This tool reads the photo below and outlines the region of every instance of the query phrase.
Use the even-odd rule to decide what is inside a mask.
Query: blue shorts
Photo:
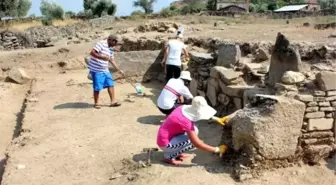
[[[90,72],[92,78],[93,84],[93,88],[95,92],[100,91],[105,88],[110,87],[114,87],[115,83],[110,72]]]

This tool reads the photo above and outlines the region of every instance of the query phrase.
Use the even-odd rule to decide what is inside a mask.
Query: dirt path
[[[224,168],[219,158],[198,150],[193,152],[197,155],[193,160],[180,167],[168,166],[159,162],[163,154],[155,153],[152,167],[138,168],[136,161],[144,160],[145,156],[142,150],[147,147],[156,147],[155,140],[158,127],[161,119],[163,118],[153,103],[155,96],[150,96],[146,98],[137,98],[135,103],[123,102],[123,106],[116,108],[104,107],[100,110],[92,109],[92,104],[91,86],[85,78],[87,73],[83,70],[70,72],[66,74],[51,73],[37,74],[37,80],[31,91],[31,98],[37,98],[38,102],[28,102],[22,128],[30,132],[24,132],[14,143],[10,149],[10,157],[7,162],[6,170],[3,178],[2,185],[17,185],[22,184],[31,185],[89,184],[160,184],[164,185],[173,184],[238,184],[229,176],[230,169]],[[249,181],[241,184],[253,184],[304,185],[329,185],[336,181],[334,170],[328,168],[327,164],[314,167],[295,167],[266,173],[261,179]],[[221,136],[221,128],[214,124],[200,123],[199,127],[201,132],[200,137],[207,143],[214,145],[218,143]],[[132,86],[128,84],[119,84],[117,90],[118,100],[124,100],[129,93],[134,93]],[[107,93],[103,92],[101,104],[108,105],[109,101]],[[149,95],[158,91],[152,88],[161,85],[151,85],[145,90]],[[125,172],[124,176],[110,181],[115,174]],[[329,168],[333,165],[329,162]]]

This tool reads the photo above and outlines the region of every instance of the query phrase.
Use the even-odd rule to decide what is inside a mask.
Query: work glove
[[[215,154],[216,153],[218,153],[221,158],[222,156],[226,151],[228,148],[226,145],[221,145],[217,147],[216,148]]]
[[[229,120],[229,116],[227,116],[220,118],[214,116],[213,118],[212,116],[212,120],[216,121],[217,123],[223,126],[225,126],[225,125],[228,121]]]
[[[187,56],[184,60],[184,62],[188,63],[190,60],[189,56],[188,58]]]

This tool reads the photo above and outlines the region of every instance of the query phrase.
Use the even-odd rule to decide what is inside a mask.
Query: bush
[[[159,14],[164,17],[176,16],[176,15],[180,14],[181,10],[180,12],[180,9],[179,9],[174,6],[170,6],[172,7],[168,7],[161,10]]]
[[[206,8],[204,4],[195,4],[193,5],[185,6],[181,9],[181,13],[185,15],[185,14],[189,14],[198,13],[202,11],[206,10]]]
[[[52,17],[48,16],[44,16],[44,18],[43,16],[41,20],[42,24],[42,25],[47,26],[51,26],[53,22],[53,21]]]
[[[55,19],[59,19],[63,20],[64,18],[64,11],[62,7],[61,6],[54,3],[50,3],[46,0],[42,0],[40,8],[40,10],[43,16],[42,20],[42,24],[45,25],[52,25],[52,21]]]

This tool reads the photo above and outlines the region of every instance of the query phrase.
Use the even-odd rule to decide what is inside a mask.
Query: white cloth
[[[162,109],[167,110],[172,109],[178,97],[170,91],[166,90],[168,89],[163,89],[161,92],[159,97],[157,101],[157,106]],[[193,97],[188,88],[184,85],[184,83],[182,79],[177,79],[171,78],[166,85],[173,89],[182,96],[183,96],[188,99],[194,98]]]
[[[166,64],[169,65],[182,66],[181,59],[182,50],[187,47],[186,46],[182,41],[176,40],[169,40],[168,43],[169,52],[167,58]]]

